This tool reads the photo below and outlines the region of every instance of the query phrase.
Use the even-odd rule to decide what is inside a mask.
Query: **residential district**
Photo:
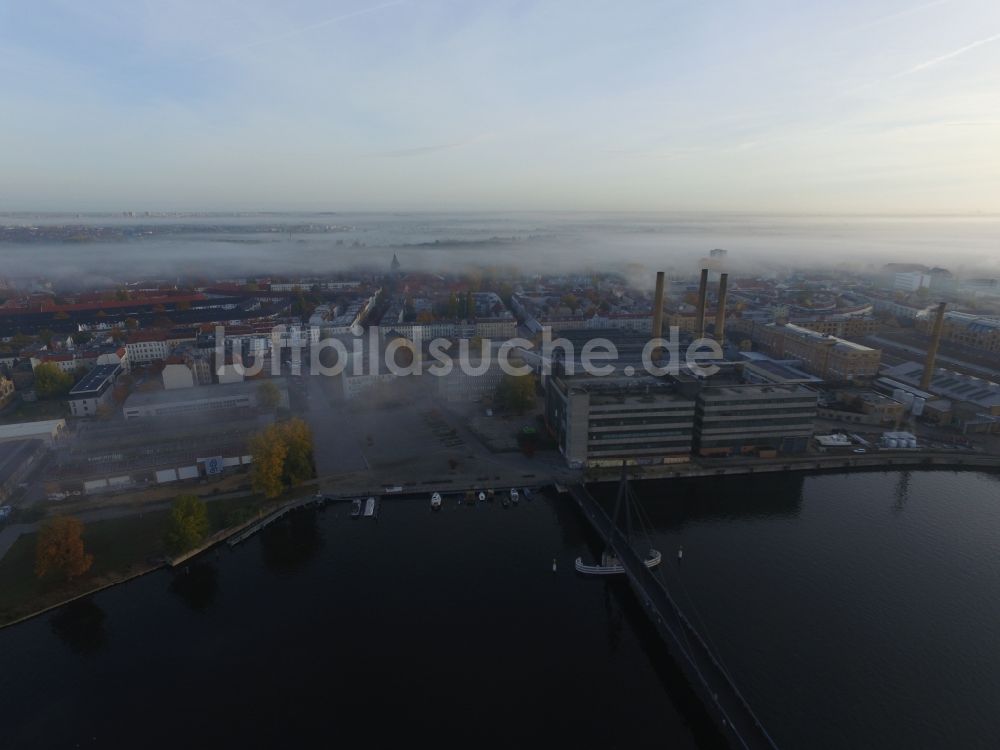
[[[389,267],[307,278],[125,279],[107,289],[68,289],[40,279],[0,279],[0,524],[0,557],[48,516],[69,515],[97,519],[144,512],[187,492],[210,500],[280,494],[291,487],[266,490],[254,473],[256,436],[296,419],[308,425],[313,449],[308,490],[343,495],[381,491],[431,492],[597,479],[628,463],[636,473],[664,477],[809,466],[879,466],[913,455],[961,464],[966,458],[1000,455],[1000,280],[957,277],[945,269],[894,263],[873,273],[801,271],[756,276],[731,271],[729,253],[715,249],[687,273],[630,267],[627,274],[591,272],[529,275],[488,267],[456,273],[411,272],[395,255]],[[649,340],[672,335],[683,348],[702,337],[718,343],[723,356],[710,376],[684,365],[659,375],[642,367]],[[375,365],[387,355],[402,368],[427,359],[433,339],[472,351],[474,374],[456,366],[446,376],[406,376]],[[577,366],[587,344],[599,338],[618,350],[599,375]],[[526,375],[506,374],[495,356],[503,346]],[[327,368],[345,351],[350,361],[332,377],[316,374],[316,362]],[[549,353],[539,346],[544,336],[560,340]]]

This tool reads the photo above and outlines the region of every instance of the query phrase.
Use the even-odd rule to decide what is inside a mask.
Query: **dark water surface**
[[[515,507],[447,505],[433,514],[424,500],[387,500],[378,521],[350,519],[344,505],[295,514],[238,547],[210,553],[185,571],[156,573],[0,633],[0,747],[294,747],[360,743],[372,747],[409,746],[423,740],[445,745],[687,748],[712,744],[714,737],[622,581],[584,580],[571,570],[574,557],[595,555],[593,540],[569,498],[538,498]],[[640,489],[655,545],[664,552],[663,576],[690,618],[702,627],[780,747],[996,747],[1000,731],[1000,483],[996,475],[895,472],[644,483]],[[679,544],[686,550],[681,566],[675,560]]]

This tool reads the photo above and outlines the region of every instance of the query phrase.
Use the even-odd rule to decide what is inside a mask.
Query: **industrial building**
[[[1000,416],[1000,384],[990,381],[962,374],[942,368],[935,368],[927,390],[934,395],[959,403],[965,403],[990,416]],[[886,368],[881,372],[885,377],[909,386],[919,386],[925,365],[914,362],[906,362],[893,367]]]
[[[805,369],[829,381],[869,381],[877,375],[881,357],[881,351],[827,334],[823,334],[798,325],[770,323],[762,325],[748,321],[740,321],[731,326],[749,334],[751,340],[769,354],[780,359],[792,359],[800,361]]]
[[[941,333],[943,340],[991,353],[1000,353],[1000,318],[983,316],[951,311],[945,313]],[[917,329],[931,334],[934,320],[930,310],[921,312],[917,317]]]
[[[577,375],[573,376],[555,375],[547,379],[545,415],[547,425],[556,438],[560,450],[571,467],[617,465],[624,460],[631,463],[652,464],[683,462],[689,459],[693,437],[695,404],[693,399],[680,395],[674,385],[651,376],[629,377]]]
[[[702,456],[722,456],[768,452],[796,453],[805,451],[813,432],[817,408],[818,392],[800,384],[769,385],[707,385],[698,392],[695,420],[695,451]]]
[[[262,381],[251,381],[185,388],[144,393],[132,393],[125,402],[123,412],[126,419],[162,416],[181,416],[194,413],[234,409],[248,409],[257,407],[257,393]],[[269,381],[277,386],[281,395],[280,406],[288,407],[288,398],[286,384],[282,378],[274,378]]]

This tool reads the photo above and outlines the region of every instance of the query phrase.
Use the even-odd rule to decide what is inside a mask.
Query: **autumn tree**
[[[66,395],[73,385],[73,377],[54,363],[46,362],[38,365],[34,370],[34,385],[36,393],[43,398],[56,398]]]
[[[283,487],[284,464],[288,451],[286,443],[276,433],[273,426],[254,436],[249,443],[250,452],[253,458],[252,473],[252,487],[255,492],[261,493],[268,498],[274,498],[281,494]]]
[[[286,446],[286,453],[283,477],[290,486],[310,478],[314,475],[313,458],[313,440],[310,428],[303,420],[295,418],[277,426]]]
[[[313,440],[311,430],[303,420],[297,418],[269,426],[250,440],[250,448],[253,459],[252,483],[254,490],[270,498],[280,495],[285,486],[295,485],[313,476],[315,472],[313,461]]]
[[[58,516],[44,523],[39,530],[36,551],[36,561],[35,572],[38,579],[52,575],[67,581],[82,575],[89,570],[93,562],[93,556],[85,551],[82,535],[84,526],[80,520],[72,517]]]
[[[167,550],[173,554],[178,554],[196,547],[203,542],[208,533],[209,524],[206,506],[196,495],[186,494],[176,498],[172,505],[164,540]]]
[[[257,389],[257,401],[259,406],[266,409],[275,409],[279,404],[281,400],[280,390],[273,382],[265,381],[260,384]]]

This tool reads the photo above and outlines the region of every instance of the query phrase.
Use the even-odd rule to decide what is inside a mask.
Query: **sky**
[[[541,210],[732,211],[798,213],[1000,214],[1000,3],[995,0],[736,0],[557,2],[445,0],[360,0],[317,2],[95,0],[3,0],[0,11],[0,210]]]

